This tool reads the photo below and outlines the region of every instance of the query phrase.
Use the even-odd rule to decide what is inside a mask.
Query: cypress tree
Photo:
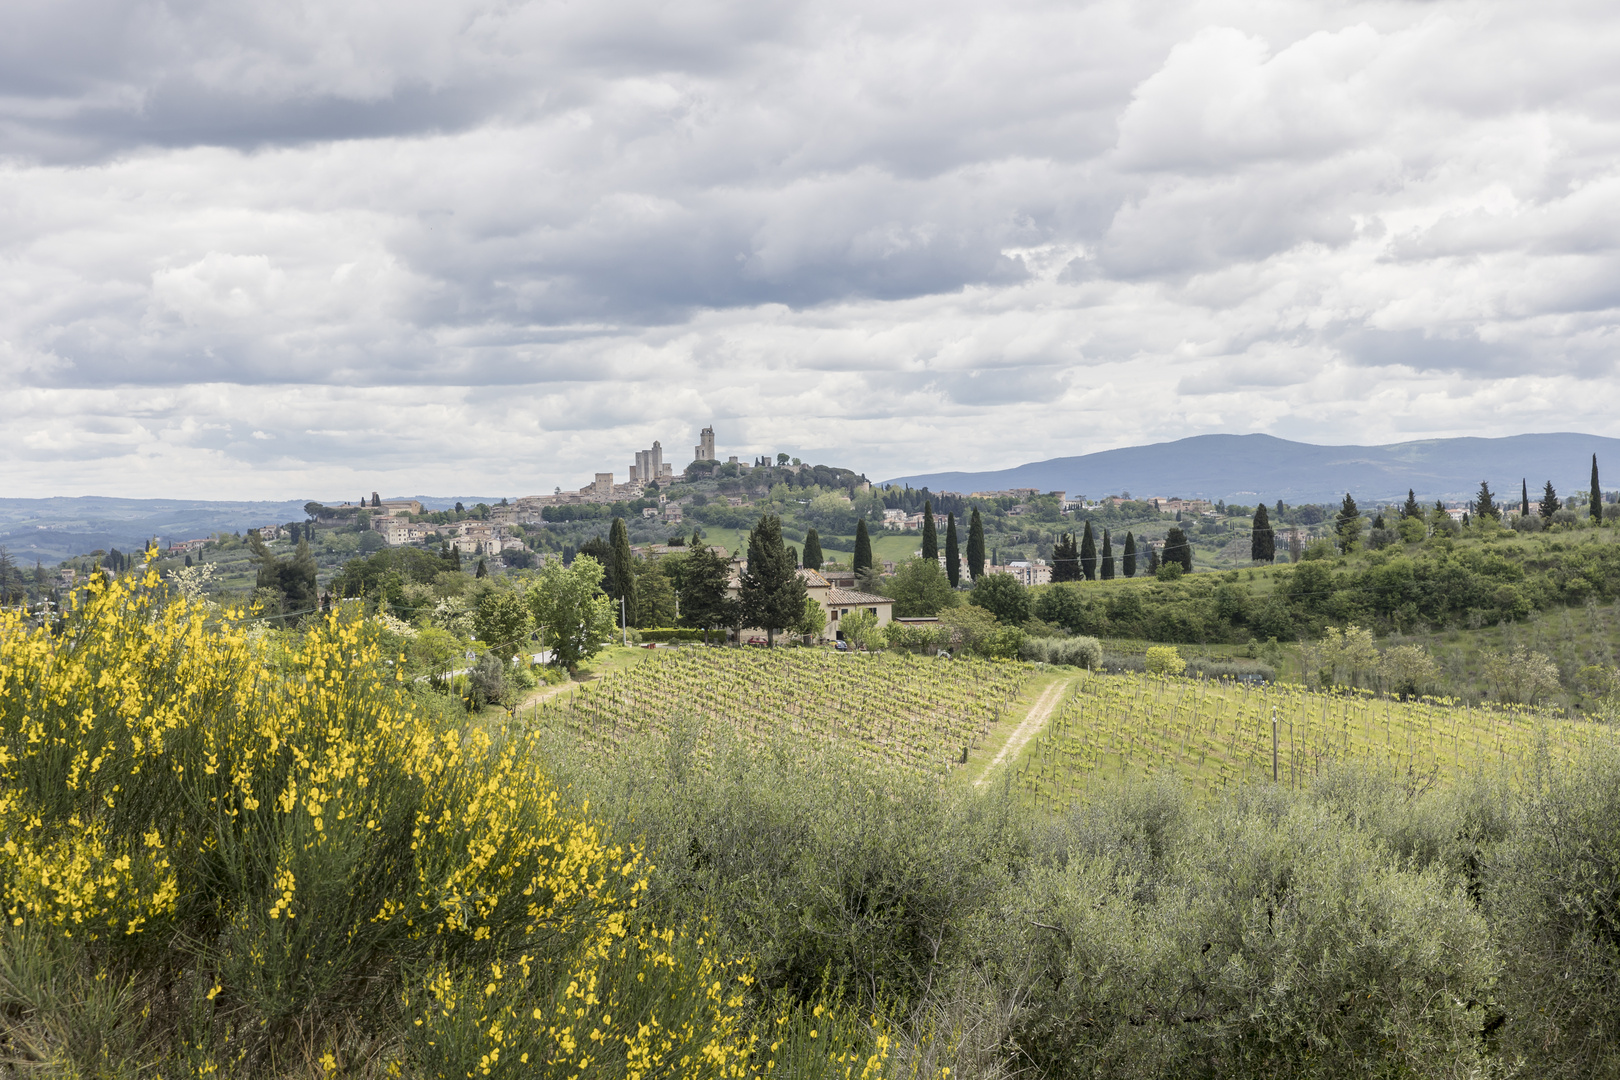
[[[854,572],[858,575],[863,571],[870,570],[873,564],[873,559],[870,540],[865,520],[863,515],[858,522],[856,533],[853,561]]]
[[[1134,578],[1136,571],[1137,551],[1133,533],[1128,530],[1123,549],[1121,567],[1124,578]]]
[[[1278,522],[1282,522],[1284,517],[1285,509],[1284,502],[1280,498],[1276,503],[1274,509],[1274,515]]]
[[[1100,576],[1102,580],[1112,580],[1115,575],[1115,562],[1109,530],[1105,527],[1101,551]]]
[[[1159,549],[1150,543],[1145,569],[1145,573],[1149,576],[1155,575],[1161,564]]]
[[[1521,506],[1520,510],[1521,516],[1528,516],[1529,512],[1529,507],[1527,483],[1527,478],[1521,478]],[[1549,480],[1548,485],[1548,490],[1551,491],[1551,485]]]
[[[945,566],[947,578],[953,589],[959,587],[960,582],[961,560],[956,527],[953,513],[949,513],[947,519],[947,526],[945,548]]]
[[[636,593],[634,569],[627,528],[623,519],[615,516],[610,528],[609,545],[611,554],[607,577],[610,581],[609,596],[623,600],[626,612],[634,612],[636,608]]]
[[[1275,534],[1270,522],[1265,504],[1261,503],[1257,507],[1252,523],[1251,538],[1251,561],[1271,563],[1275,558]]]
[[[1403,519],[1410,518],[1422,518],[1423,512],[1416,500],[1414,490],[1409,488],[1408,498],[1401,509],[1400,515]]]
[[[1592,457],[1590,488],[1590,516],[1595,524],[1601,524],[1602,504],[1602,493],[1600,488],[1598,467],[1595,452]]]
[[[1538,509],[1541,517],[1545,519],[1550,519],[1562,505],[1551,482],[1547,481]]]
[[[824,563],[824,558],[817,530],[811,526],[807,531],[804,543],[803,564],[806,569],[819,571]]]
[[[922,541],[921,557],[926,561],[938,561],[938,549],[937,534],[930,500],[924,502],[923,514]]]
[[[480,557],[475,574],[476,578],[481,579],[489,577],[485,558]]]
[[[976,506],[971,511],[966,555],[969,573],[975,583],[983,577],[985,564],[985,537],[979,511]]]
[[[1097,553],[1095,541],[1091,523],[1087,520],[1085,525],[1079,553],[1080,565],[1086,581],[1093,581],[1096,577]]]
[[[1192,556],[1190,544],[1184,532],[1177,526],[1172,526],[1165,537],[1162,562],[1179,562],[1187,573],[1192,571]]]

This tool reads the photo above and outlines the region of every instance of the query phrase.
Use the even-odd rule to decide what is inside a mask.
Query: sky
[[[1566,430],[1620,436],[1620,5],[1592,2],[1008,2],[360,0],[342,4],[6,0],[0,27],[0,494],[337,499],[360,493],[543,493],[627,468],[656,438],[677,469],[710,424],[722,457],[782,453],[884,476],[994,467],[1212,432],[1261,432],[1322,444]]]

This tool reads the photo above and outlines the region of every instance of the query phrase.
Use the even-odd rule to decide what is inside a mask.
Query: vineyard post
[[[1272,761],[1273,783],[1277,783],[1279,778],[1278,759],[1278,728],[1279,724],[1275,706],[1273,706],[1271,719],[1272,735]]]

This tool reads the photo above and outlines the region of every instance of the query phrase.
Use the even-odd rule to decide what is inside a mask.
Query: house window
[[[878,614],[877,608],[867,608],[867,612],[875,618]]]

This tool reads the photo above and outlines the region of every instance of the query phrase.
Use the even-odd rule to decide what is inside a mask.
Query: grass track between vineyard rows
[[[1444,700],[1397,701],[1353,693],[1316,693],[1291,684],[1251,685],[1152,676],[1080,674],[1055,712],[1013,765],[1014,787],[1026,802],[1044,810],[1061,811],[1084,800],[1092,785],[1163,773],[1178,776],[1196,790],[1208,792],[1251,780],[1270,780],[1273,768],[1272,715],[1277,717],[1276,779],[1293,787],[1303,786],[1334,762],[1356,763],[1411,787],[1448,786],[1471,774],[1501,770],[1521,782],[1543,751],[1551,762],[1567,760],[1618,736],[1609,727],[1527,709],[1464,706]]]
[[[810,649],[746,650],[697,648],[653,651],[641,663],[619,669],[527,708],[521,715],[530,726],[570,739],[586,749],[609,752],[632,741],[669,735],[679,724],[695,725],[698,755],[709,753],[726,731],[751,742],[809,746],[839,743],[867,760],[940,776],[950,772],[999,725],[1021,714],[1016,703],[1036,672],[1028,665],[975,660],[946,661],[889,653],[855,656]]]

